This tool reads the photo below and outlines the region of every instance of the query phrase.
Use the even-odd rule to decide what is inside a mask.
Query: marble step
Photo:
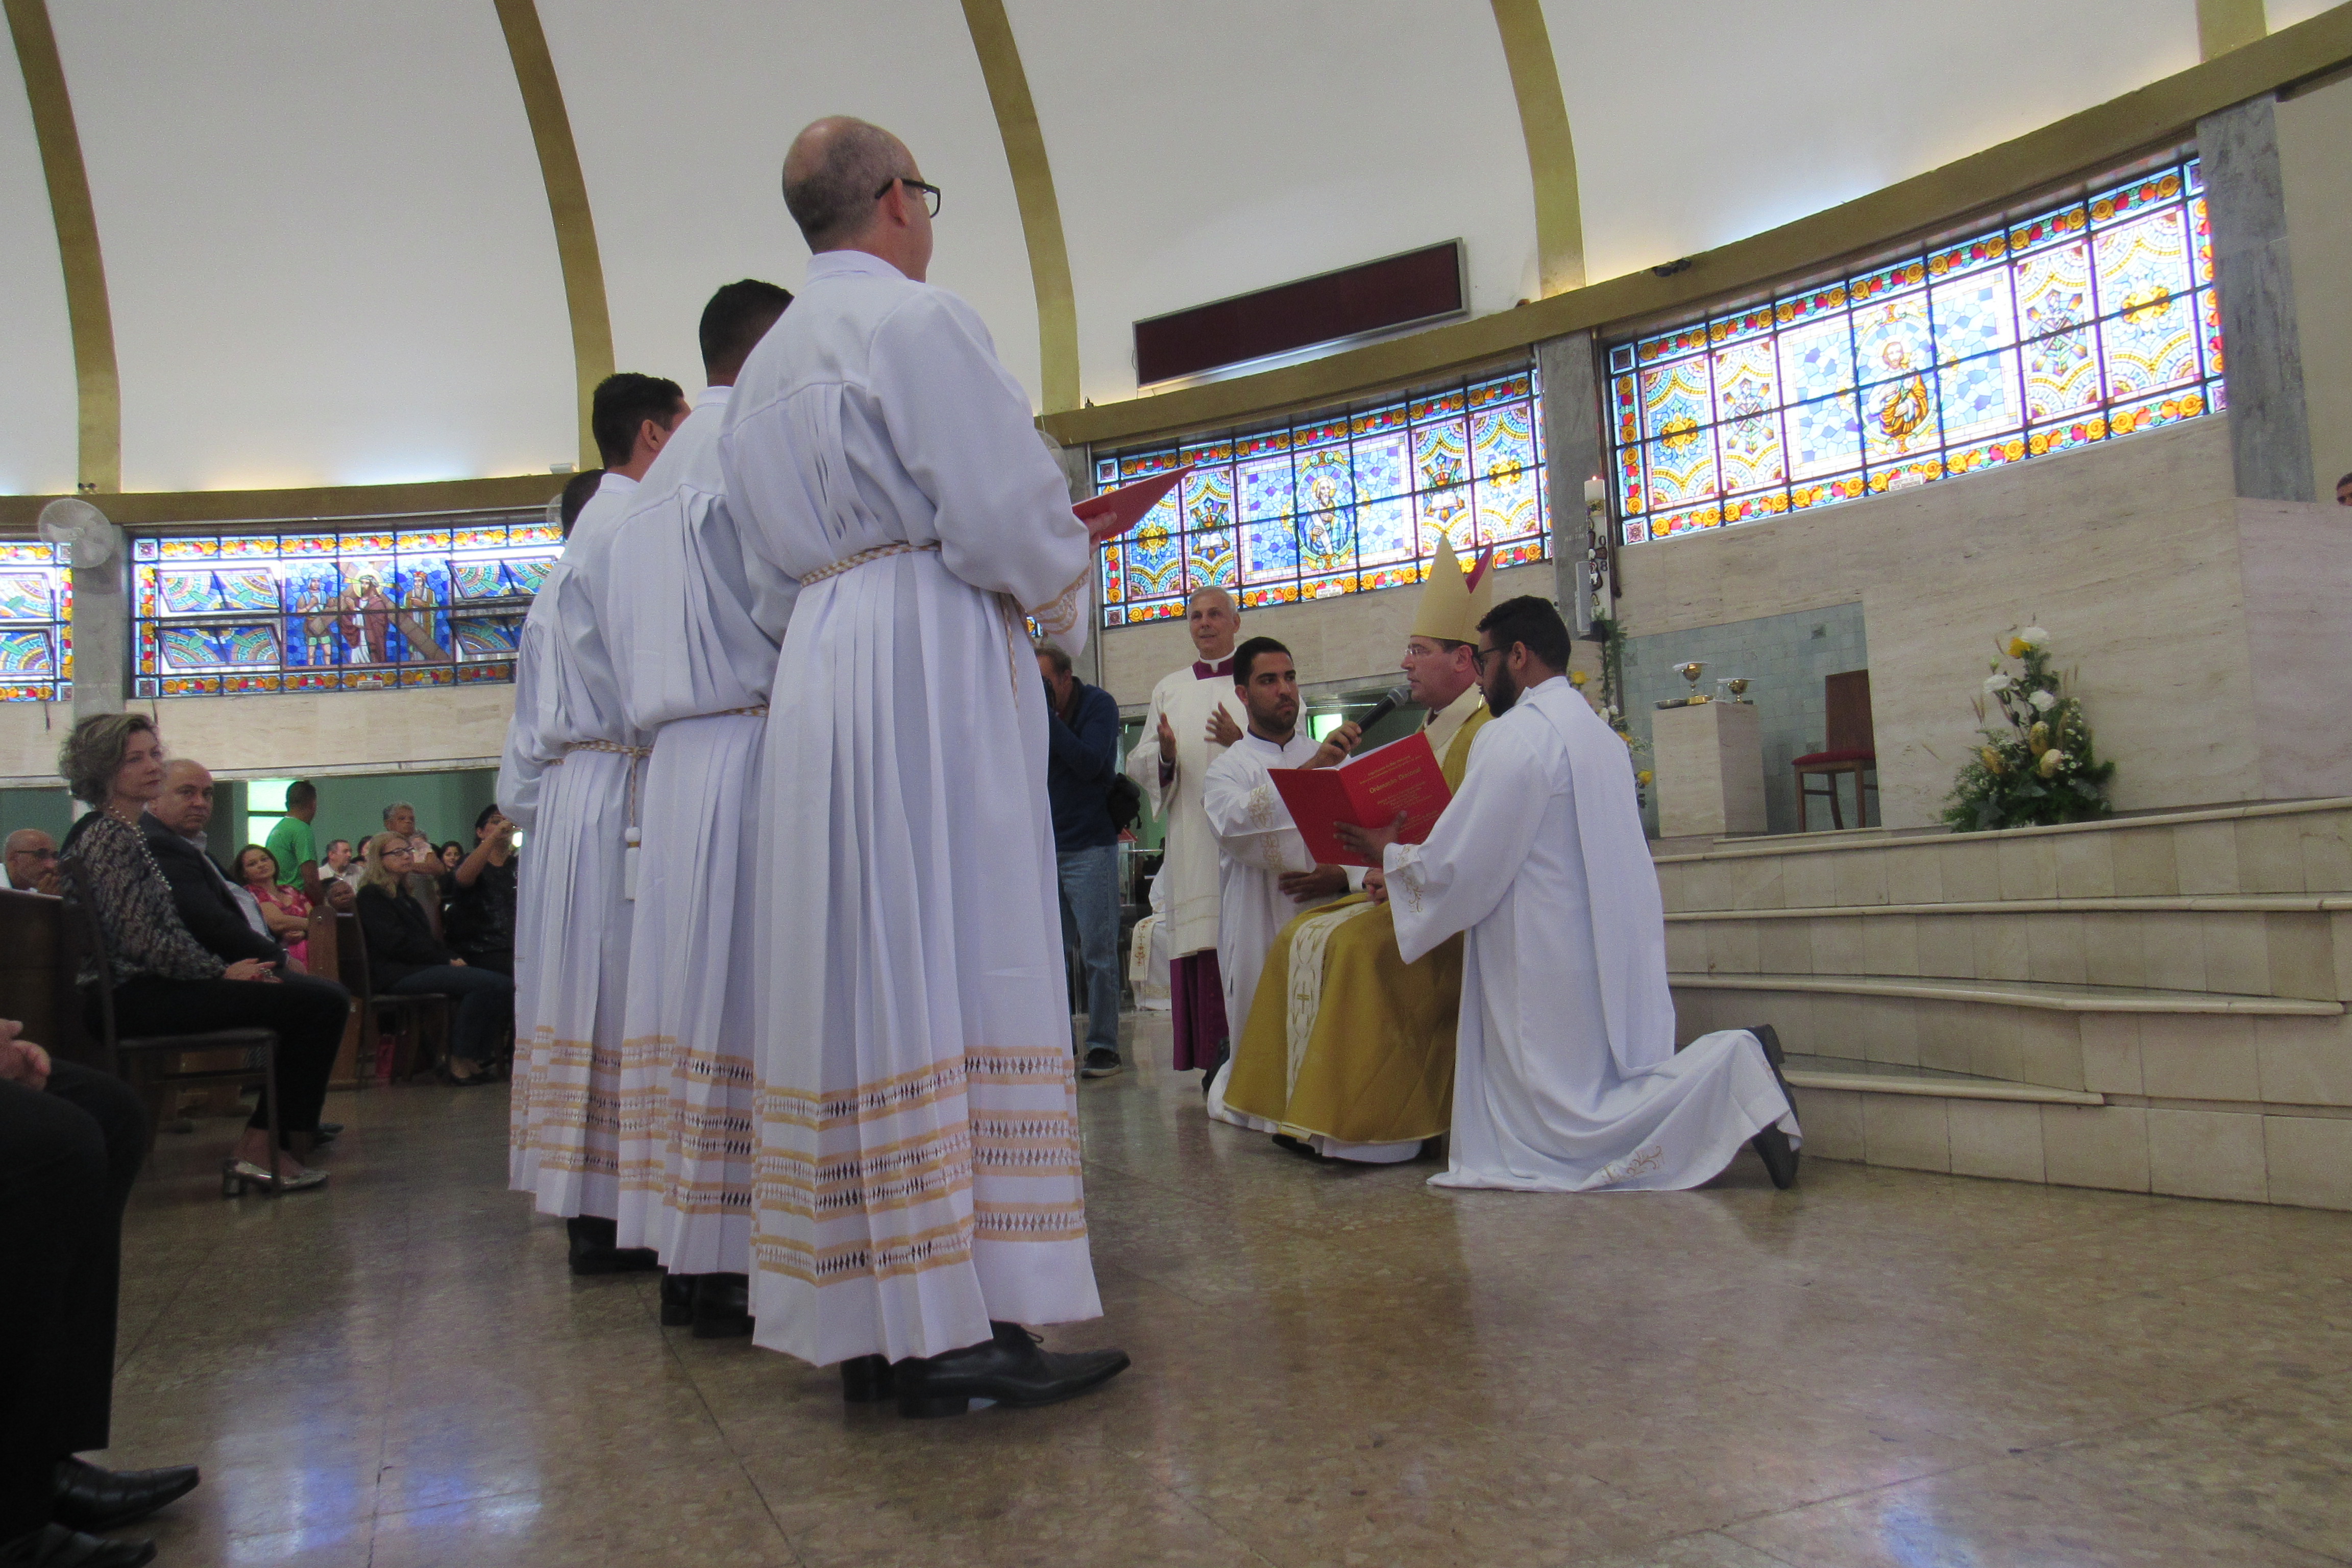
[[[1790,1052],[1955,1074],[2080,1093],[2144,1095],[2188,1100],[2274,1101],[2352,1109],[2352,1016],[2336,1001],[2137,988],[1977,981],[1965,983],[1864,974],[1671,974],[1678,1044],[1714,1030],[1771,1024]]]
[[[1915,1067],[1794,1053],[1786,1058],[1784,1073],[1791,1088],[1860,1093],[1924,1096],[2021,1103],[2105,1105],[2105,1095]]]
[[[2343,1016],[2346,1008],[2341,1001],[2100,985],[1898,977],[1871,974],[1669,973],[1670,985],[1677,991],[1731,991],[1901,998],[2077,1014],[2182,1014],[2325,1017]]]
[[[2159,814],[2063,826],[1960,835],[1934,830],[1811,835],[1717,842],[1711,848],[1656,853],[1662,894],[1668,911],[2041,901],[2075,899],[2352,895],[2352,800],[2330,799]]]
[[[2335,1001],[2352,998],[2352,900],[2335,894],[2058,900],[1679,911],[1666,916],[1667,961],[1671,971],[1719,975],[1813,973],[2196,991]]]

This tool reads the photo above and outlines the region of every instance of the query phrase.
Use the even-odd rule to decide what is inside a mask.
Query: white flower
[[[2018,633],[2018,639],[2030,647],[2040,647],[2047,646],[2050,640],[2050,635],[2042,628],[2036,626],[2029,626]]]
[[[2047,713],[2057,705],[2058,699],[2047,690],[2036,689],[2030,695],[2030,701],[2037,711]]]
[[[1984,689],[1987,694],[1998,694],[2010,689],[2013,683],[2012,677],[2006,673],[1996,673],[1987,679],[1984,684]]]

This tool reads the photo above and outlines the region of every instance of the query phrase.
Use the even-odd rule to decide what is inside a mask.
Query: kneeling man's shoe
[[[1088,1079],[1097,1079],[1115,1075],[1123,1070],[1123,1062],[1118,1051],[1108,1047],[1097,1047],[1089,1049],[1080,1068],[1080,1076]]]
[[[720,1339],[750,1336],[754,1327],[749,1305],[748,1276],[719,1273],[697,1276],[692,1315],[694,1339]]]
[[[1786,1190],[1795,1185],[1801,1152],[1790,1142],[1787,1133],[1775,1124],[1760,1131],[1750,1142],[1762,1160],[1776,1188]],[[1772,1026],[1755,1026],[1748,1028],[1761,1046],[1769,1066],[1794,1113],[1794,1094],[1783,1072],[1785,1055]]]
[[[57,1523],[82,1531],[103,1531],[142,1519],[193,1490],[200,1482],[198,1467],[184,1466],[132,1471],[112,1471],[71,1457],[58,1461],[54,1473],[52,1519]]]
[[[696,1276],[665,1272],[660,1286],[660,1324],[665,1327],[689,1327],[694,1321]]]
[[[1126,1352],[1116,1349],[1077,1352],[1045,1352],[1038,1336],[1015,1324],[994,1322],[992,1339],[938,1356],[901,1362],[894,1370],[899,1413],[914,1418],[963,1414],[973,1398],[1017,1407],[1041,1406],[1068,1399],[1099,1387],[1131,1364]]]
[[[0,1544],[0,1568],[140,1568],[154,1560],[157,1549],[152,1541],[116,1540],[77,1531],[62,1524],[54,1523]]]

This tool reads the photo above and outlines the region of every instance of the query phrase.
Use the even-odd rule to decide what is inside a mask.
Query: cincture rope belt
[[[937,542],[923,543],[899,542],[863,551],[808,573],[799,579],[803,586],[846,572],[874,561],[894,555],[939,551],[940,547]]]
[[[575,752],[600,752],[623,755],[628,760],[628,792],[625,838],[632,857],[640,839],[639,818],[639,774],[642,763],[652,754],[652,747],[634,747],[609,741],[596,740],[572,743],[565,747],[563,754],[553,760],[559,764]]]

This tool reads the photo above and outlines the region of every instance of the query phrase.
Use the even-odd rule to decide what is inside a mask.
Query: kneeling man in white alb
[[[1701,1037],[1677,1054],[1664,957],[1662,903],[1624,745],[1565,679],[1571,637],[1550,603],[1526,595],[1500,605],[1479,623],[1478,677],[1496,718],[1475,738],[1462,786],[1421,846],[1395,843],[1396,827],[1339,829],[1354,851],[1382,861],[1401,955],[1410,963],[1455,931],[1467,931],[1448,1168],[1433,1185],[1565,1192],[1686,1189],[1713,1178],[1752,1140],[1777,1186],[1794,1183],[1799,1131],[1770,1031],[1727,1030]]]

